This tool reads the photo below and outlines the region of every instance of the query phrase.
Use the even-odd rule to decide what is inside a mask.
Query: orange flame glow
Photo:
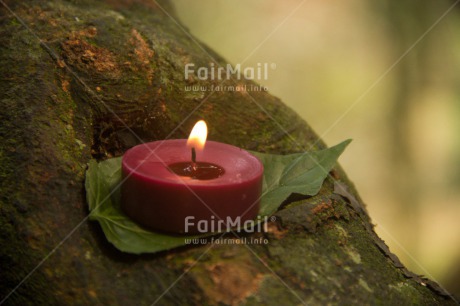
[[[197,150],[201,150],[204,148],[207,136],[207,126],[205,122],[206,121],[201,120],[197,122],[193,128],[187,141],[187,146],[189,147],[193,147]]]

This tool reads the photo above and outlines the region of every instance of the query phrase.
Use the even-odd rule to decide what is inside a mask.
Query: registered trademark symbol
[[[274,69],[272,70],[276,69],[277,66],[276,63],[271,63],[270,65],[271,69]]]
[[[276,220],[276,216],[271,216],[270,219],[271,222],[275,222]]]

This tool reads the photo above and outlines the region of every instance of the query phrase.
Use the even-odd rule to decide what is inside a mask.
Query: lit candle
[[[259,208],[262,185],[263,165],[258,159],[245,150],[227,144],[211,141],[206,142],[207,130],[205,122],[200,120],[193,129],[188,140],[184,139],[157,141],[138,145],[128,150],[122,158],[122,173],[125,180],[121,188],[122,200],[122,210],[132,219],[140,225],[156,230],[177,233],[202,233],[225,229],[230,226],[241,225],[257,216]]]

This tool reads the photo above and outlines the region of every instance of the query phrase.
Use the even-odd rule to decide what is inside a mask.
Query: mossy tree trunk
[[[253,235],[269,239],[266,245],[240,245],[212,244],[182,248],[158,254],[136,256],[119,252],[106,241],[98,224],[89,221],[84,189],[84,173],[90,158],[102,159],[120,155],[128,148],[140,142],[168,138],[185,138],[192,125],[200,118],[204,118],[211,128],[209,138],[257,151],[284,153],[323,148],[323,144],[306,124],[276,98],[265,92],[226,91],[206,92],[184,90],[189,85],[217,86],[219,81],[184,80],[184,65],[211,66],[210,54],[222,66],[226,62],[206,46],[199,44],[173,21],[174,14],[170,3],[147,0],[103,1],[32,1],[7,1],[8,6],[24,23],[20,22],[4,5],[0,7],[1,17],[0,44],[1,96],[0,159],[1,167],[0,254],[1,266],[0,297],[6,305],[129,305],[236,304],[373,304],[401,303],[410,304],[440,304],[454,302],[433,283],[407,271],[376,235],[359,198],[342,171],[336,168],[317,196],[306,199],[294,199],[276,214],[276,221],[269,224],[267,233]],[[253,84],[243,80],[224,84],[241,86]],[[334,187],[348,188],[350,193],[334,191]]]

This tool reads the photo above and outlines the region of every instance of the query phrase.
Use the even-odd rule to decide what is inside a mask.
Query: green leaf
[[[185,245],[185,237],[171,236],[146,230],[138,225],[126,216],[121,210],[119,188],[122,182],[121,171],[121,157],[111,159],[98,163],[93,160],[90,161],[86,176],[85,184],[90,214],[89,219],[98,221],[108,241],[120,250],[125,252],[138,254],[143,253],[153,253]]]
[[[192,239],[213,235],[212,233],[194,236],[173,236],[144,229],[123,214],[120,207],[120,188],[122,184],[121,167],[121,157],[111,159],[98,163],[94,159],[90,161],[86,176],[85,187],[90,214],[89,219],[98,221],[108,241],[120,250],[125,252],[138,254],[143,253],[153,253],[185,245]],[[250,152],[259,158],[264,166],[263,189],[259,216],[268,216],[274,213],[285,200],[293,193],[313,196],[318,193],[324,180],[340,155],[351,140],[347,140],[333,147],[319,151],[293,154],[289,155],[274,155],[254,152]]]
[[[293,193],[312,196],[318,193],[324,180],[334,165],[339,157],[351,140],[347,140],[333,147],[319,151],[293,154],[289,155],[276,155],[253,152],[250,152],[259,158],[264,165],[264,175],[263,194],[261,200],[261,208],[259,214],[263,216],[267,216],[273,214],[283,202]]]

